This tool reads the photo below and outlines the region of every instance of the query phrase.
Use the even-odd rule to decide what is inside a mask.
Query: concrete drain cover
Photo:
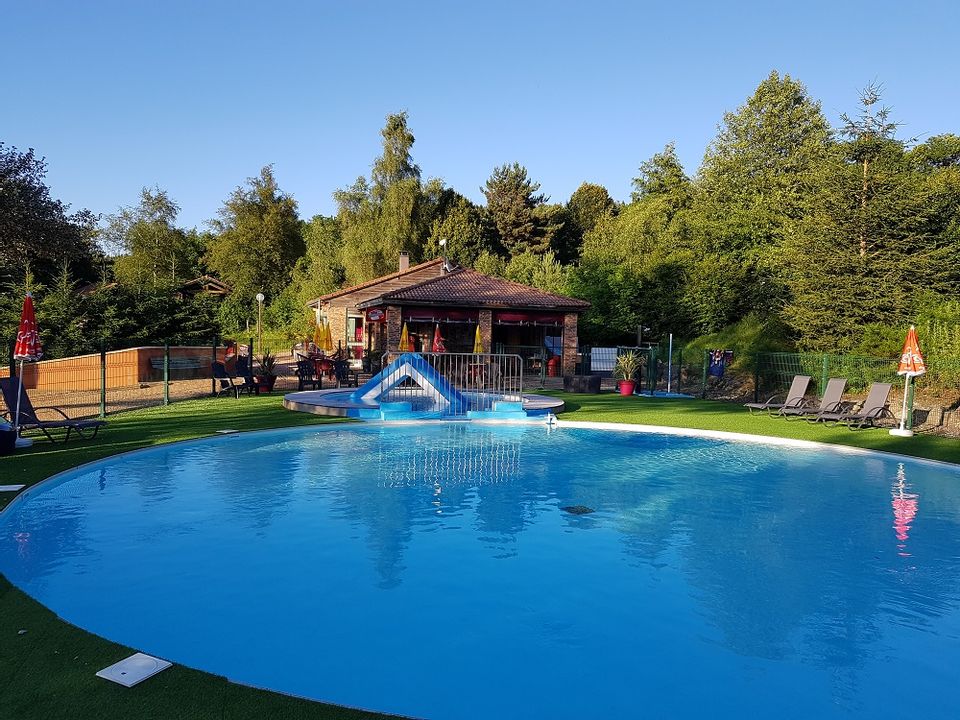
[[[131,656],[97,672],[96,675],[127,687],[131,687],[163,670],[171,667],[172,663],[141,653],[137,653]]]
[[[561,508],[564,511],[572,514],[579,515],[583,515],[593,513],[595,509],[581,505],[574,505]]]

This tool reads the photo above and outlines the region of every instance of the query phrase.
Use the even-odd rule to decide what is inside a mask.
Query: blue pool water
[[[229,436],[153,449],[80,468],[26,494],[0,515],[0,572],[71,623],[143,651],[244,682],[341,704],[438,719],[563,718],[955,718],[960,705],[960,475],[949,468],[889,458],[669,436],[533,426],[437,425],[423,426],[336,426]],[[574,505],[595,510],[584,515],[562,509]]]

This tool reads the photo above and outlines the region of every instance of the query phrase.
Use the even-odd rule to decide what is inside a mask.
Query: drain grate
[[[581,505],[575,505],[573,506],[567,506],[560,509],[564,511],[573,514],[578,515],[582,515],[589,514],[595,512],[593,508]]]

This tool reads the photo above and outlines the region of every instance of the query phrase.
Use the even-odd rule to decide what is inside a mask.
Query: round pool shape
[[[25,493],[0,514],[0,572],[67,620],[102,636],[164,658],[242,682],[345,705],[431,718],[748,717],[808,718],[943,717],[947,708],[960,706],[960,585],[960,475],[951,467],[888,457],[698,438],[580,429],[441,423],[429,425],[351,425],[253,433],[164,446],[83,466]]]

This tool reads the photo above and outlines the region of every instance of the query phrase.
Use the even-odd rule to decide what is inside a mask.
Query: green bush
[[[776,318],[761,318],[755,314],[749,314],[741,320],[716,332],[701,336],[687,343],[683,350],[684,358],[694,359],[702,356],[705,351],[719,349],[732,350],[734,354],[732,367],[743,370],[753,370],[754,354],[760,352],[794,352],[794,346],[787,327]]]

